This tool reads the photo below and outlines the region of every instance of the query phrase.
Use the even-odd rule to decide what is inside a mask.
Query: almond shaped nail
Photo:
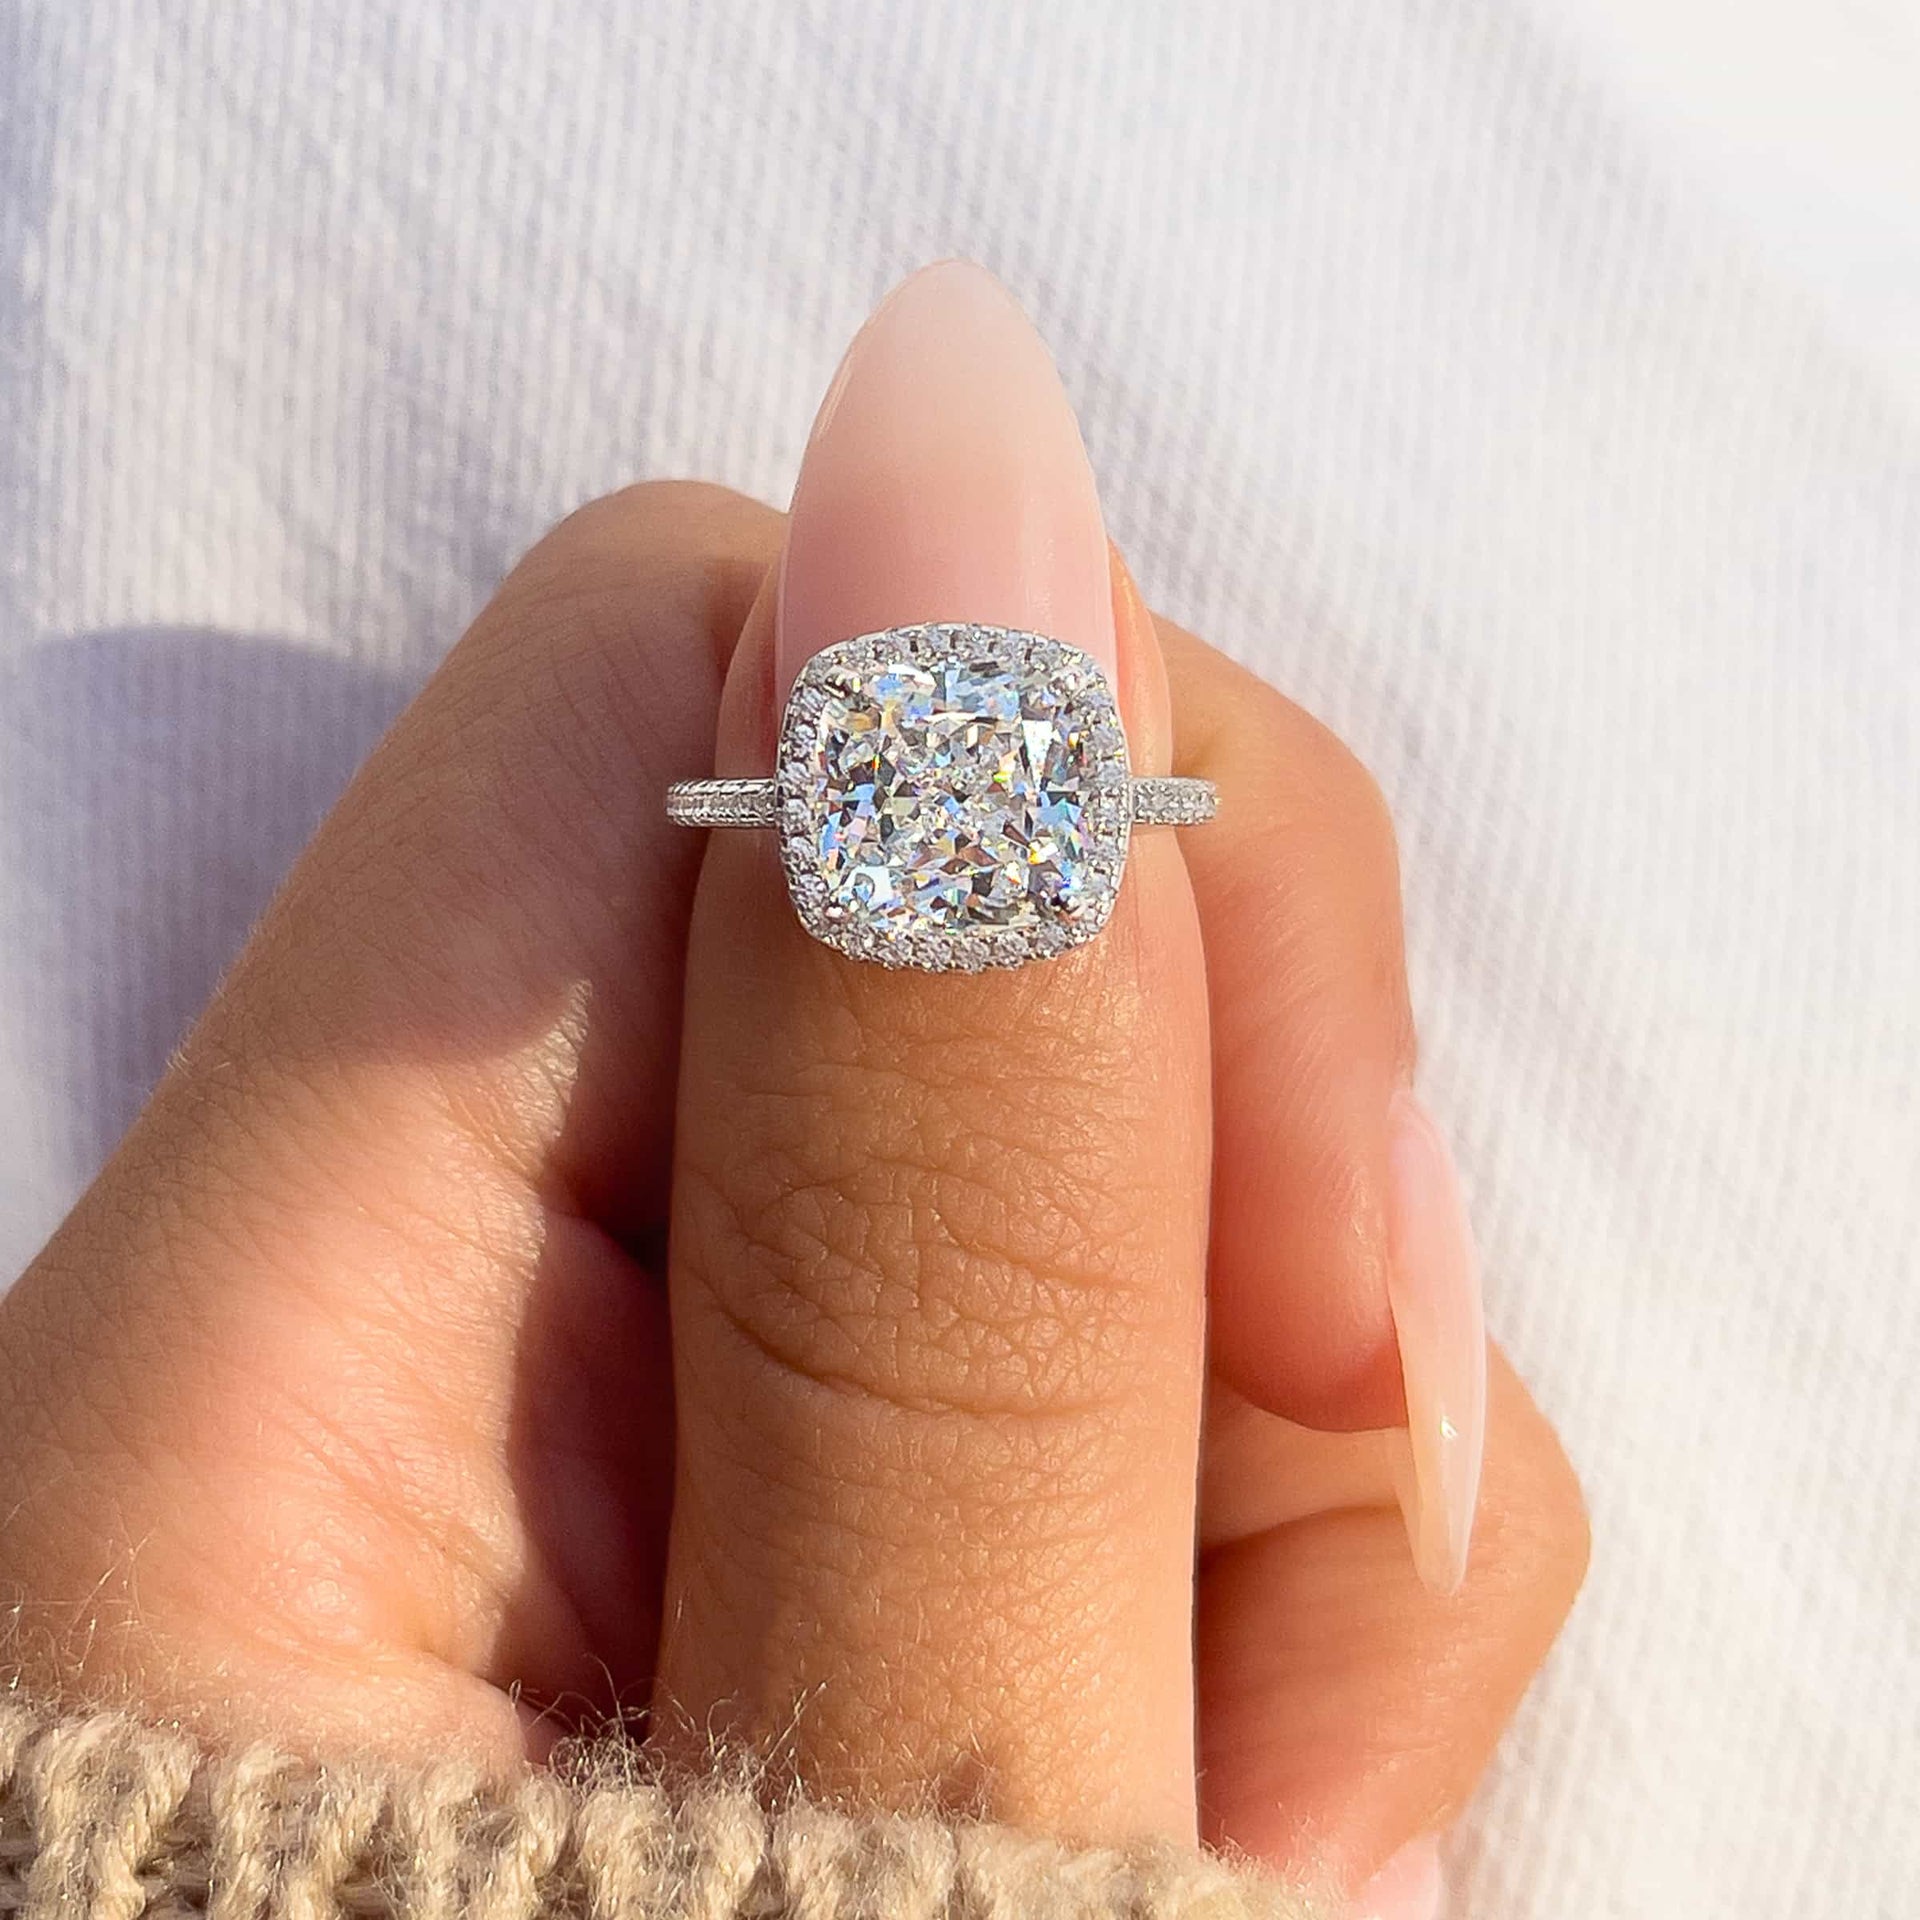
[[[1459,1176],[1451,1151],[1428,1111],[1410,1091],[1400,1090],[1390,1107],[1388,1169],[1389,1300],[1401,1363],[1408,1418],[1408,1468],[1395,1476],[1416,1565],[1422,1581],[1439,1594],[1454,1592],[1465,1576],[1480,1479],[1485,1427],[1487,1355],[1478,1265]]]
[[[800,666],[822,647],[857,634],[924,621],[972,621],[1040,632],[1084,649],[1114,672],[1116,647],[1107,543],[1095,486],[1074,415],[1045,344],[1008,291],[985,269],[957,259],[929,266],[897,287],[855,337],[820,409],[796,485],[781,576],[776,647],[777,698],[783,698]]]

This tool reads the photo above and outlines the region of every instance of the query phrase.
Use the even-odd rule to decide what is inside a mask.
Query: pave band
[[[689,827],[771,829],[778,824],[778,787],[772,778],[710,778],[674,782],[667,790],[666,810],[669,820]],[[1129,781],[1130,819],[1135,826],[1187,826],[1211,822],[1217,810],[1217,790],[1212,783],[1200,778],[1173,776],[1132,776]]]

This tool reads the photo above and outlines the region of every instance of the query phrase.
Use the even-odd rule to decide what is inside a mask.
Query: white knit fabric
[[[1920,1911],[1920,1311],[1913,1292],[1920,1235],[1920,424],[1704,201],[1671,184],[1545,8],[1511,0],[1239,0],[1239,4],[527,0],[7,0],[0,32],[0,1274],[22,1265],[109,1147],[270,886],[360,754],[531,537],[579,499],[639,475],[698,473],[781,498],[833,359],[875,295],[909,266],[952,250],[984,257],[1031,304],[1079,401],[1114,525],[1152,598],[1257,666],[1343,731],[1377,770],[1399,811],[1427,1086],[1460,1145],[1485,1246],[1492,1322],[1563,1429],[1590,1488],[1598,1547],[1590,1591],[1451,1853],[1458,1913],[1486,1920],[1804,1920]]]

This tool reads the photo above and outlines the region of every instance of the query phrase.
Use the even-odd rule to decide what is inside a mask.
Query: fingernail
[[[777,614],[776,698],[783,698],[800,666],[824,646],[866,631],[930,620],[973,621],[1043,632],[1089,651],[1113,672],[1116,652],[1107,547],[1094,482],[1070,404],[1043,341],[1008,292],[984,268],[948,260],[922,270],[895,289],[855,337],[820,409],[800,471],[791,510]]]
[[[1397,1476],[1401,1504],[1420,1578],[1437,1593],[1451,1593],[1464,1578],[1479,1487],[1485,1426],[1486,1342],[1477,1262],[1461,1184],[1452,1154],[1428,1111],[1409,1090],[1399,1091],[1390,1110],[1388,1205],[1389,1266],[1388,1293],[1401,1364],[1408,1419],[1408,1467]]]
[[[1444,1895],[1438,1840],[1425,1836],[1406,1845],[1390,1859],[1358,1897],[1352,1909],[1351,1920],[1436,1920]]]

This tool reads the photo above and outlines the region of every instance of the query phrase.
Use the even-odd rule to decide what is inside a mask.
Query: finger
[[[1485,1499],[1479,1497],[1486,1400],[1486,1350],[1470,1230],[1451,1153],[1410,1089],[1413,1061],[1392,830],[1374,783],[1326,729],[1196,640],[1162,623],[1180,726],[1180,763],[1217,779],[1233,802],[1187,852],[1207,939],[1215,1038],[1216,1154],[1211,1272],[1213,1392],[1204,1453],[1200,1638],[1203,1772],[1208,1830],[1299,1874],[1324,1870],[1345,1899],[1394,1856],[1432,1893],[1431,1839],[1470,1789],[1497,1732],[1563,1616],[1585,1558],[1578,1494],[1550,1433],[1504,1374]]]
[[[1211,1255],[1212,1367],[1254,1404],[1307,1426],[1341,1430],[1406,1425],[1412,1440],[1405,1506],[1416,1557],[1425,1577],[1443,1589],[1460,1578],[1472,1524],[1484,1405],[1484,1337],[1473,1245],[1449,1148],[1410,1088],[1414,1059],[1392,825],[1377,787],[1351,753],[1316,720],[1191,635],[1161,622],[1180,731],[1180,764],[1213,777],[1229,800],[1212,832],[1192,836],[1187,858],[1206,936],[1214,1037],[1216,1136]]]
[[[953,1795],[1010,1819],[1081,1833],[1193,1832],[1191,1559],[1201,1363],[1208,1108],[1204,984],[1191,898],[1171,834],[1139,834],[1106,932],[1044,964],[974,976],[887,971],[831,952],[799,927],[767,840],[713,835],[692,926],[671,1254],[680,1447],[658,1702],[663,1721],[771,1751],[819,1789],[894,1801]],[[1164,689],[1150,621],[1116,621],[1098,512],[1072,417],[1041,345],[1003,293],[975,269],[942,267],[908,282],[855,342],[817,425],[794,501],[778,619],[753,622],[736,656],[721,727],[723,765],[741,773],[769,765],[773,707],[798,664],[826,641],[912,619],[973,619],[1046,630],[1117,665],[1138,763],[1164,738]]]
[[[1550,1427],[1503,1358],[1495,1354],[1491,1375],[1486,1466],[1471,1560],[1459,1590],[1443,1597],[1421,1584],[1408,1562],[1386,1470],[1387,1435],[1310,1433],[1245,1406],[1228,1406],[1219,1434],[1210,1433],[1198,1638],[1205,1824],[1209,1835],[1294,1872],[1329,1878],[1334,1892],[1348,1898],[1406,1846],[1443,1832],[1466,1803],[1504,1726],[1568,1613],[1586,1566],[1587,1530],[1578,1484]]]
[[[1161,623],[1179,719],[1181,763],[1207,772],[1231,798],[1210,840],[1196,834],[1188,859],[1208,936],[1220,1125],[1214,1223],[1218,1363],[1255,1402],[1311,1426],[1384,1427],[1401,1414],[1401,1391],[1387,1287],[1387,1140],[1390,1097],[1410,1077],[1415,1043],[1405,980],[1394,833],[1377,787],[1343,744],[1311,716],[1191,634]]]
[[[137,1675],[158,1706],[229,1729],[403,1740],[458,1724],[517,1745],[513,1706],[493,1685],[643,1698],[651,1673],[672,1439],[662,1287],[646,1273],[663,1231],[684,932],[698,853],[659,818],[663,786],[710,737],[721,666],[778,535],[776,515],[714,488],[640,488],[581,512],[533,551],[364,769],[299,865],[120,1153],[0,1312],[0,1594],[35,1594],[20,1650],[44,1680],[102,1690]]]

